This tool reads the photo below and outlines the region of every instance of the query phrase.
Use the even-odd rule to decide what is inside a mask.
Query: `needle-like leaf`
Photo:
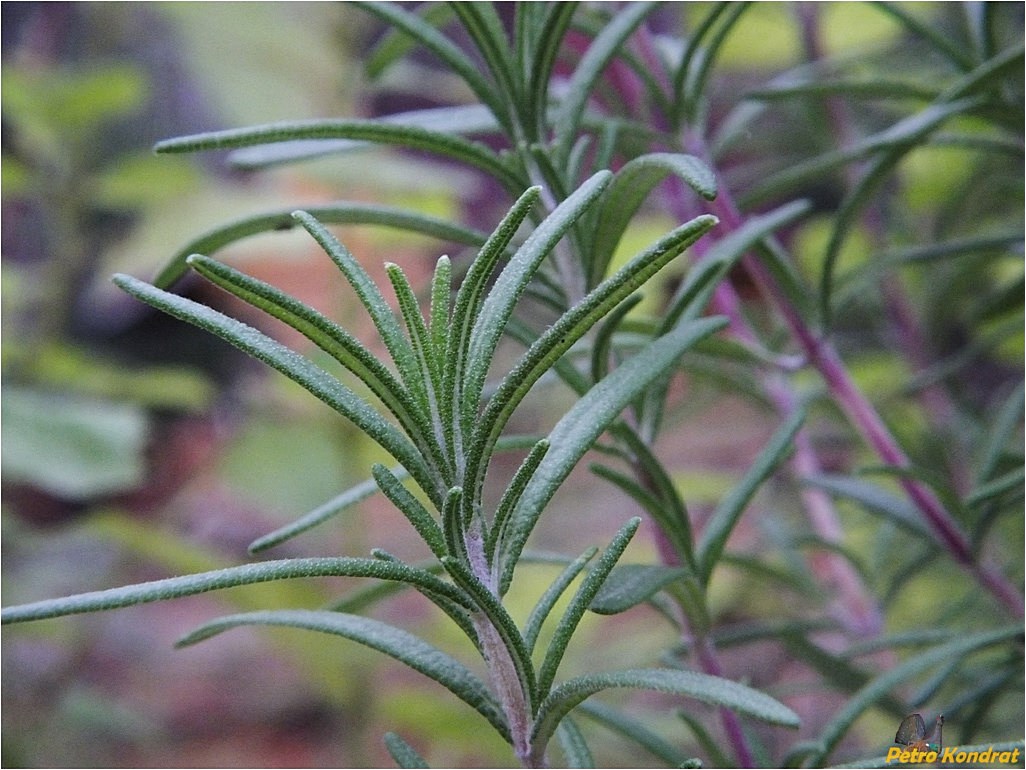
[[[119,274],[112,280],[124,291],[164,312],[211,332],[281,372],[350,420],[400,462],[428,495],[437,492],[436,484],[421,455],[409,439],[339,381],[303,357],[251,327],[206,306],[164,291],[129,276]]]
[[[482,715],[502,734],[508,738],[508,727],[499,707],[485,685],[458,661],[416,636],[396,627],[370,618],[338,612],[299,610],[286,610],[245,613],[223,617],[205,624],[178,641],[176,646],[188,646],[236,627],[254,625],[292,627],[345,637],[388,655],[439,683]]]
[[[508,521],[500,541],[501,572],[500,593],[508,589],[518,558],[543,509],[580,459],[602,433],[629,403],[653,381],[674,366],[686,350],[725,325],[725,318],[709,318],[687,324],[660,338],[623,364],[594,387],[565,414],[549,435],[550,448],[527,485]]]
[[[364,558],[301,558],[262,562],[76,595],[4,608],[0,614],[0,620],[4,624],[51,618],[74,614],[122,608],[144,603],[167,600],[217,590],[276,580],[321,577],[362,577],[401,582],[423,587],[440,594],[465,607],[472,606],[463,592],[428,572],[395,562]]]

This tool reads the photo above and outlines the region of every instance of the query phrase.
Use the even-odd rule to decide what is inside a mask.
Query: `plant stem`
[[[478,636],[493,690],[505,713],[514,750],[518,758],[525,767],[544,767],[544,757],[536,757],[531,745],[531,736],[533,725],[533,716],[510,651],[498,630],[484,613],[473,613],[471,619]],[[480,519],[476,514],[463,534],[471,571],[487,588],[491,593],[497,596],[497,578],[488,565],[485,551]]]
[[[780,314],[811,365],[818,370],[836,403],[885,464],[901,469],[908,469],[911,463],[873,406],[857,387],[830,341],[817,336],[801,317],[797,309],[786,297],[766,267],[750,255],[745,255],[743,264],[763,294]],[[920,511],[944,548],[962,565],[1017,619],[1024,616],[1023,598],[1001,573],[978,563],[968,538],[929,488],[911,476],[901,475],[899,482],[908,497]],[[742,217],[728,190],[722,189],[713,205],[714,211],[728,231],[741,227]],[[708,154],[697,137],[691,136],[688,146],[708,161]]]
[[[739,767],[746,768],[754,767],[754,759],[746,739],[739,719],[734,712],[726,708],[719,708],[721,721],[730,743],[734,749]],[[699,663],[703,671],[707,674],[723,678],[724,673],[721,667],[713,645],[708,636],[704,633],[694,639],[694,645]]]

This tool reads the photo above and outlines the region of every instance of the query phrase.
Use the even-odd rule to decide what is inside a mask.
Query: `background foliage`
[[[245,176],[204,155],[193,163],[148,154],[153,141],[198,130],[308,117],[381,114],[473,100],[464,85],[420,52],[403,59],[372,85],[364,75],[395,46],[370,15],[352,6],[29,6],[5,29],[4,116],[4,604],[242,562],[249,542],[359,482],[381,451],[287,382],[271,377],[206,337],[142,312],[106,285],[113,270],[151,276],[182,243],[234,216],[343,198],[399,205],[490,230],[512,201],[467,168],[377,149]],[[714,6],[696,3],[657,10],[647,23],[664,34],[707,29],[720,49],[692,68],[694,80],[668,118],[704,128],[690,137],[716,161],[722,184],[747,215],[802,198],[811,208],[779,231],[807,295],[788,298],[810,324],[827,329],[857,387],[868,396],[928,484],[971,535],[973,551],[1022,590],[1022,20],[1019,6]],[[1022,723],[1021,647],[1001,643],[962,666],[957,638],[1006,626],[1009,616],[929,536],[893,475],[854,433],[821,377],[806,368],[789,379],[811,410],[807,426],[821,466],[812,486],[832,494],[843,536],[829,543],[802,513],[803,489],[785,474],[762,487],[734,531],[707,593],[714,641],[726,676],[770,691],[804,717],[799,736],[746,727],[759,762],[777,760],[803,741],[835,740],[832,762],[881,754],[903,713],[915,709],[948,714],[948,741],[979,742],[1016,738]],[[362,650],[296,634],[238,631],[236,638],[171,652],[167,642],[223,610],[322,605],[343,585],[283,583],[4,632],[5,763],[13,765],[359,765],[388,763],[379,735],[392,728],[422,749],[433,765],[506,764],[509,752],[499,739],[460,740],[467,711],[425,682]],[[748,351],[712,349],[694,367],[656,448],[696,522],[712,522],[780,423],[765,362],[796,354],[778,311],[757,295],[749,272],[730,276],[759,342]],[[318,249],[290,233],[236,243],[220,257],[292,292],[371,341],[371,331]],[[640,607],[610,619],[589,615],[561,675],[654,662],[678,641],[655,609]],[[583,469],[557,497],[537,536],[547,549],[568,553],[608,541],[637,505],[615,485],[598,485]],[[362,554],[375,545],[406,555],[405,522],[382,500],[371,499],[346,521],[284,546],[279,555]],[[345,243],[383,285],[382,261],[399,262],[417,288],[426,287],[438,253],[467,257],[466,247],[369,228],[345,228]],[[671,701],[650,695],[625,706],[693,754],[715,763],[725,743],[711,709],[684,727]],[[682,220],[668,187],[632,223],[614,266]],[[661,120],[630,71],[613,71],[598,94],[611,113]],[[395,597],[382,612],[447,650],[465,643],[414,599]],[[546,431],[573,400],[552,387],[515,416],[516,432]],[[589,720],[588,735],[602,764],[637,764],[640,756]],[[644,330],[679,280],[671,275],[630,314],[626,332]],[[539,567],[516,584],[510,607],[523,616],[552,576]],[[580,13],[560,66],[571,67],[603,13]],[[631,545],[629,562],[659,561],[649,529]],[[982,89],[966,86],[983,62],[993,64]],[[831,592],[823,575],[850,564]],[[197,283],[187,293],[216,301]]]

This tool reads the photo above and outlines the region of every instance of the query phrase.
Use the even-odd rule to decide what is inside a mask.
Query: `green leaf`
[[[486,540],[485,547],[486,558],[492,563],[498,533],[504,529],[508,518],[518,502],[523,491],[550,446],[548,440],[542,439],[535,444],[514,475],[507,486],[497,506],[489,536]]]
[[[976,651],[1022,637],[1022,624],[1015,627],[1008,627],[983,633],[965,635],[953,641],[919,653],[875,678],[857,692],[824,727],[809,754],[808,765],[821,766],[858,717],[897,686],[937,665],[948,663],[954,659],[962,658]]]
[[[442,531],[434,517],[427,510],[386,467],[376,463],[372,468],[374,480],[383,493],[407,519],[435,555],[440,559],[447,554],[446,541]]]
[[[567,350],[615,307],[718,222],[714,216],[700,216],[670,232],[650,248],[638,255],[564,314],[541,335],[505,377],[477,423],[468,464],[467,477],[475,490],[481,490],[492,447],[505,426],[513,411],[540,377],[554,366]]]
[[[389,732],[384,735],[384,740],[387,749],[390,755],[400,768],[428,768],[429,766],[425,760],[418,754],[414,748],[398,735],[392,732]]]
[[[719,281],[745,253],[761,241],[771,236],[774,231],[793,223],[812,210],[811,202],[804,200],[790,202],[768,212],[747,217],[743,223],[715,242],[698,265],[692,268],[671,301],[664,320],[660,327],[660,332],[664,333],[682,318],[689,319],[701,312]]]
[[[931,102],[938,96],[939,92],[936,86],[887,76],[878,76],[871,79],[843,79],[802,83],[785,82],[755,89],[746,93],[746,98],[764,100],[779,100],[804,96],[844,96],[853,98],[878,99],[917,99]]]
[[[549,100],[548,92],[551,75],[565,36],[578,4],[574,2],[550,3],[544,10],[544,16],[540,16],[537,42],[530,62],[529,85],[527,93],[528,107],[538,111],[534,119],[535,129],[540,137],[546,123]],[[518,6],[522,16],[525,10],[540,7],[535,4],[528,3]],[[527,61],[528,51],[524,50],[523,61]]]
[[[450,320],[450,301],[452,289],[452,272],[451,263],[448,257],[444,255],[437,260],[431,286],[430,309],[430,334],[432,357],[436,359],[440,367],[444,366],[448,340]]]
[[[494,84],[485,77],[475,62],[471,59],[455,44],[428,22],[393,3],[369,2],[357,2],[358,6],[382,19],[390,28],[401,30],[437,56],[465,81],[482,104],[486,105],[502,126],[507,135],[513,132],[500,96]],[[454,5],[452,10],[459,10]]]
[[[455,2],[450,5],[460,19],[471,41],[475,44],[492,76],[495,85],[491,88],[491,97],[497,102],[502,101],[503,113],[495,115],[507,129],[522,125],[523,115],[521,111],[524,84],[517,67],[502,22],[492,4]],[[507,135],[516,135],[516,131],[507,131]]]
[[[364,57],[364,68],[369,79],[376,80],[393,64],[398,61],[416,46],[417,40],[393,25],[388,25],[388,29],[374,47],[370,54]],[[416,9],[421,16],[424,22],[436,28],[441,28],[453,18],[452,10],[446,3],[424,3]]]
[[[404,382],[411,393],[419,401],[424,414],[430,414],[425,385],[421,377],[417,358],[403,332],[398,320],[377,286],[366,271],[343,244],[322,224],[306,212],[296,211],[293,215],[322,247],[343,274],[370,315]]]
[[[658,3],[638,2],[630,4],[615,14],[589,46],[574,72],[567,87],[567,94],[559,108],[555,118],[555,157],[565,161],[575,140],[585,107],[592,95],[596,84],[608,64],[620,51],[624,42],[656,7]]]
[[[573,720],[567,717],[560,722],[556,732],[566,762],[563,766],[570,768],[591,768],[595,766],[593,757],[582,733]]]
[[[904,498],[893,494],[873,483],[856,477],[824,474],[802,478],[803,483],[822,489],[833,495],[850,499],[858,503],[867,511],[884,517],[907,531],[932,541],[934,536],[922,521],[922,517],[918,510]]]
[[[407,331],[417,365],[418,389],[425,393],[427,400],[427,412],[435,428],[435,440],[440,447],[445,443],[438,417],[440,413],[438,399],[441,386],[441,376],[442,362],[434,353],[433,340],[421,313],[417,299],[405,275],[399,266],[393,263],[386,263],[385,268],[394,290]]]
[[[297,536],[355,505],[379,491],[376,481],[372,477],[352,487],[291,523],[257,539],[250,544],[249,553],[255,554],[280,544]],[[398,480],[408,478],[408,474],[404,468],[398,466],[389,470],[392,476]]]
[[[688,756],[653,731],[641,721],[599,702],[588,701],[577,706],[579,712],[600,723],[609,729],[641,746],[671,767],[680,767],[689,760]]]
[[[236,627],[256,625],[279,626],[310,630],[344,637],[379,651],[403,663],[439,683],[486,718],[508,740],[508,729],[500,708],[485,685],[458,661],[409,632],[370,618],[329,611],[282,610],[246,613],[223,617],[205,624],[179,640],[176,645],[180,647],[191,645]]]
[[[471,334],[466,357],[467,367],[462,393],[465,425],[470,426],[475,422],[487,372],[499,340],[516,303],[543,260],[570,227],[599,196],[608,184],[612,176],[610,172],[602,171],[594,175],[544,219],[504,267],[482,304]]]
[[[635,517],[621,528],[579,587],[559,622],[538,673],[538,691],[540,695],[547,695],[564,654],[580,621],[598,593],[610,572],[616,564],[633,537],[641,523],[641,518]]]
[[[461,487],[453,487],[447,493],[442,510],[442,529],[448,553],[465,562],[469,562],[465,537],[464,529],[461,525],[461,505],[463,494]]]
[[[631,564],[616,566],[608,576],[591,602],[588,609],[598,614],[611,615],[625,611],[645,601],[669,584],[689,574],[686,569],[654,565]]]
[[[528,650],[533,652],[538,636],[545,621],[558,600],[573,581],[584,569],[598,551],[597,547],[592,547],[568,565],[538,599],[525,624],[524,637]]]
[[[1024,408],[1024,384],[1020,383],[1003,402],[984,439],[981,453],[974,476],[977,485],[991,478],[997,468],[1001,457],[1014,433],[1019,429]]]
[[[725,318],[708,318],[684,325],[657,340],[623,364],[594,387],[565,414],[549,435],[550,448],[526,488],[511,516],[501,543],[502,569],[500,592],[507,590],[518,558],[541,512],[580,459],[604,430],[645,387],[676,364],[683,353],[699,341],[725,326]]]
[[[281,372],[347,418],[398,460],[428,494],[438,493],[432,477],[420,454],[407,438],[344,385],[308,360],[253,328],[203,305],[156,288],[129,276],[119,274],[114,277],[114,283],[129,294],[175,317],[193,324],[218,336]]]
[[[725,679],[695,672],[672,669],[639,669],[584,676],[567,681],[552,691],[539,707],[532,739],[533,746],[544,747],[552,736],[560,721],[581,702],[599,691],[614,688],[631,688],[683,695],[732,710],[772,724],[795,728],[801,723],[798,715],[770,696],[748,687]]]
[[[693,558],[690,530],[686,512],[672,503],[668,503],[653,491],[647,488],[628,475],[608,467],[596,464],[589,467],[597,476],[615,485],[634,500],[647,513],[663,532],[676,553],[680,555],[683,563],[692,566]],[[614,432],[618,436],[622,435],[622,431],[618,425]]]
[[[689,728],[698,744],[710,758],[710,767],[730,767],[733,761],[724,754],[721,741],[711,735],[697,715],[693,715],[682,709],[676,709],[677,715]]]
[[[332,204],[304,207],[305,211],[324,224],[356,224],[381,226],[423,234],[443,240],[472,245],[484,244],[487,234],[453,224],[445,220],[406,210],[382,205],[344,202]],[[168,288],[187,272],[186,258],[195,253],[210,255],[230,244],[254,234],[293,229],[297,224],[293,207],[254,215],[214,229],[187,244],[175,254],[153,282],[160,288]]]
[[[959,69],[967,72],[973,65],[973,58],[962,42],[945,36],[937,27],[928,24],[910,12],[900,4],[889,2],[874,2],[869,6],[889,14],[905,27],[907,31],[924,39],[933,47]]]
[[[953,116],[966,113],[983,103],[978,97],[932,105],[900,121],[881,131],[842,149],[829,151],[805,161],[790,165],[786,169],[771,175],[747,190],[740,202],[742,206],[749,207],[772,197],[780,195],[813,179],[821,179],[830,171],[851,162],[860,160],[879,151],[896,148],[906,151],[912,149]]]
[[[459,288],[454,304],[446,354],[443,387],[444,392],[453,394],[452,414],[443,415],[443,419],[452,424],[456,436],[462,440],[462,407],[465,377],[471,339],[478,320],[486,293],[488,281],[500,259],[522,223],[539,198],[541,187],[530,187],[521,195],[483,246],[471,265]]]
[[[507,189],[514,189],[521,186],[519,178],[485,145],[448,134],[412,126],[396,125],[381,121],[352,119],[348,120],[312,120],[276,123],[259,126],[203,133],[161,141],[154,147],[157,153],[177,153],[238,148],[273,143],[315,139],[353,139],[420,150],[456,160],[477,168],[500,181]]]
[[[441,452],[433,438],[429,419],[387,368],[358,340],[342,328],[315,310],[265,282],[252,278],[224,264],[200,255],[191,255],[186,263],[206,278],[235,296],[260,309],[304,335],[360,379],[381,401],[397,419],[407,433],[426,455],[439,458]]]
[[[716,55],[736,23],[751,4],[746,2],[725,2],[713,11],[689,42],[686,52],[674,81],[674,92],[677,96],[678,110],[675,122],[679,122],[682,118],[694,123],[700,119],[699,111],[702,105],[707,104],[706,89],[709,74]],[[721,12],[725,13],[724,20],[706,43],[704,38],[712,29]],[[698,46],[700,40],[704,43],[700,51]]]
[[[32,621],[74,614],[116,609],[149,602],[162,601],[217,590],[277,580],[334,576],[363,577],[402,582],[434,591],[469,609],[468,599],[463,592],[427,572],[396,562],[387,562],[374,559],[347,558],[303,558],[269,561],[103,590],[4,608],[0,617],[2,624]]]
[[[603,198],[598,217],[598,225],[595,235],[595,246],[590,279],[592,284],[599,282],[605,274],[611,259],[630,221],[654,187],[671,174],[677,176],[703,197],[709,200],[716,198],[717,186],[715,175],[702,161],[691,155],[672,153],[650,153],[631,160],[618,171]]]
[[[608,373],[610,354],[614,347],[614,337],[619,330],[625,318],[643,299],[643,293],[637,292],[612,309],[595,332],[591,357],[591,376],[593,382],[598,382]]]
[[[665,532],[685,568],[694,571],[693,537],[687,508],[667,470],[655,455],[649,445],[627,424],[623,422],[613,426],[612,431],[618,442],[628,450],[635,477],[644,479],[646,487],[656,495],[658,506],[648,511],[655,521]],[[660,389],[668,380],[670,375],[665,375],[658,381]],[[656,386],[650,386],[649,391],[654,390]],[[646,499],[643,494],[639,502]]]
[[[791,448],[792,442],[806,415],[804,410],[796,410],[778,429],[739,482],[720,503],[709,518],[696,549],[696,559],[701,579],[707,584],[714,567],[719,560],[728,539],[744,510],[762,484],[786,458]]]

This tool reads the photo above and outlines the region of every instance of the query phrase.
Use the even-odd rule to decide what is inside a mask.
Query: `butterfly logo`
[[[942,752],[942,730],[944,722],[943,714],[938,716],[935,724],[928,733],[923,717],[918,713],[914,713],[905,717],[900,724],[894,739],[895,743],[907,746],[910,750]],[[936,731],[938,739],[938,744],[931,744],[926,741],[932,734]]]

